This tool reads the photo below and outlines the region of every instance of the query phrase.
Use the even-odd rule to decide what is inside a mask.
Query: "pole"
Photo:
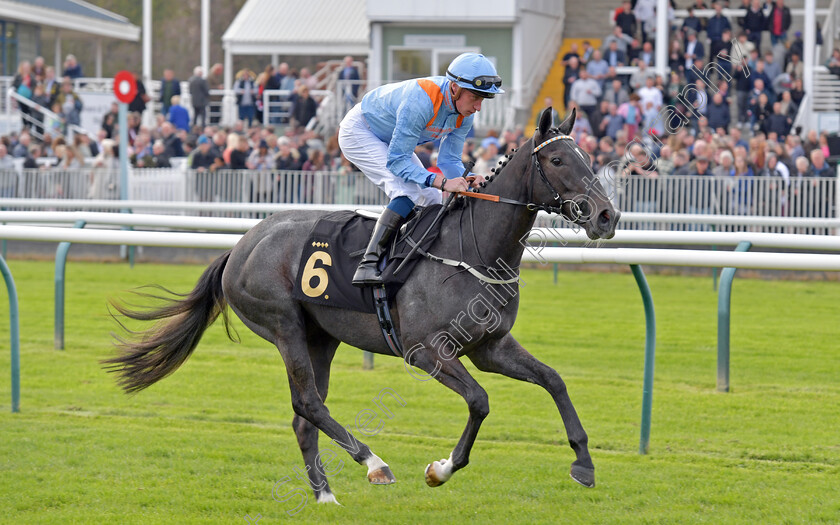
[[[60,242],[56,251],[56,261],[54,282],[55,286],[55,297],[54,314],[55,318],[54,335],[54,348],[58,350],[64,350],[64,323],[65,289],[66,259],[72,242]],[[77,220],[74,225],[75,228],[83,228],[86,224],[85,220]]]
[[[210,37],[209,39],[210,13],[210,0],[202,0],[201,9],[201,66],[206,75],[209,71],[210,64],[209,61],[209,45]]]
[[[736,268],[728,267],[721,272],[718,308],[718,349],[717,372],[717,390],[721,392],[729,392],[730,388],[730,318],[731,290]],[[743,241],[736,246],[735,251],[742,252],[748,251],[752,245],[749,241]]]
[[[651,292],[643,272],[639,265],[629,265],[639,287],[642,297],[645,311],[646,327],[642,409],[639,453],[643,455],[647,454],[649,447],[651,424],[654,369],[656,332],[654,305]]]
[[[655,63],[655,74],[665,79],[668,61],[668,37],[669,33],[668,22],[668,4],[667,0],[657,0],[656,17]]]
[[[4,259],[0,256],[0,272],[3,276],[8,290],[10,309],[10,323],[11,357],[10,361],[11,371],[11,411],[15,413],[20,411],[20,346],[19,323],[19,313],[18,298],[14,281],[9,268]]]
[[[147,91],[150,92],[150,84],[152,72],[152,4],[151,0],[143,0],[143,7],[142,50],[142,80]],[[126,129],[120,123],[120,130]],[[152,105],[152,111],[154,101],[152,100],[150,105]],[[153,115],[153,111],[146,114]]]
[[[808,96],[806,104],[805,113],[808,116],[804,126],[805,131],[811,129],[813,120],[812,116],[812,111],[814,96],[814,68],[817,58],[815,54],[816,41],[815,34],[816,29],[815,8],[815,0],[805,0],[804,5],[804,13],[803,32],[804,36],[803,57],[803,88]]]

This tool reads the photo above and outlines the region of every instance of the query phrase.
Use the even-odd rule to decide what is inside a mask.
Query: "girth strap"
[[[372,287],[377,316],[381,330],[387,346],[396,357],[404,357],[404,351],[398,336],[395,325],[391,316],[387,293],[384,285]]]

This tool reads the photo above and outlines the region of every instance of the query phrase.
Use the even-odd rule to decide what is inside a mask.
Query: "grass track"
[[[290,424],[292,415],[284,369],[277,352],[237,323],[241,344],[228,343],[220,324],[212,327],[190,361],[171,377],[137,396],[124,397],[96,362],[110,353],[108,333],[114,328],[105,308],[106,298],[152,281],[183,292],[190,289],[204,267],[70,263],[68,267],[66,352],[53,351],[53,267],[50,263],[10,260],[20,296],[22,337],[22,413],[9,414],[8,300],[3,292],[0,304],[0,523],[242,523],[244,515],[262,514],[261,525],[284,521],[358,523],[480,522],[485,523],[839,523],[840,517],[840,362],[838,358],[840,283],[735,280],[732,310],[732,394],[715,393],[716,297],[709,278],[650,276],[657,313],[658,337],[651,454],[637,455],[645,322],[639,294],[631,275],[562,273],[556,288],[548,271],[526,271],[522,307],[514,333],[527,349],[561,373],[590,438],[598,486],[588,491],[568,479],[572,454],[551,398],[538,387],[479,372],[466,362],[490,396],[491,408],[467,467],[441,488],[426,488],[421,472],[428,462],[448,456],[467,420],[462,399],[435,382],[416,382],[396,359],[376,357],[376,371],[361,371],[361,354],[350,348],[341,349],[333,366],[329,406],[336,419],[349,425],[384,387],[393,388],[406,402],[367,444],[391,465],[399,483],[386,487],[369,486],[363,469],[341,454],[346,465],[330,482],[342,507],[307,504],[294,518],[283,513],[295,504],[272,500],[272,486],[286,475],[291,479],[278,494],[304,484],[294,477],[302,462]]]

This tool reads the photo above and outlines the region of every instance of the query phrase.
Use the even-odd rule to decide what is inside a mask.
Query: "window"
[[[0,59],[3,63],[0,67],[0,74],[7,76],[12,76],[17,73],[18,59],[18,52],[17,23],[12,22],[0,21]]]
[[[390,58],[390,80],[395,81],[407,80],[413,78],[437,75],[444,76],[450,62],[460,54],[468,51],[479,52],[478,48],[468,48],[464,47],[456,48],[415,48],[399,46],[391,46],[389,50]]]

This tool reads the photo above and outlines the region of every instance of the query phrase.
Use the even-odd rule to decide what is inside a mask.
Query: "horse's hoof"
[[[595,475],[594,468],[589,468],[573,464],[571,468],[570,475],[572,479],[584,487],[591,488],[595,486]]]
[[[425,473],[425,480],[428,486],[432,487],[436,487],[441,485],[448,481],[452,474],[452,466],[451,459],[442,459],[442,460],[433,462],[433,463],[426,466]]]
[[[370,484],[383,485],[392,484],[396,482],[395,478],[389,467],[385,465],[367,474]]]

